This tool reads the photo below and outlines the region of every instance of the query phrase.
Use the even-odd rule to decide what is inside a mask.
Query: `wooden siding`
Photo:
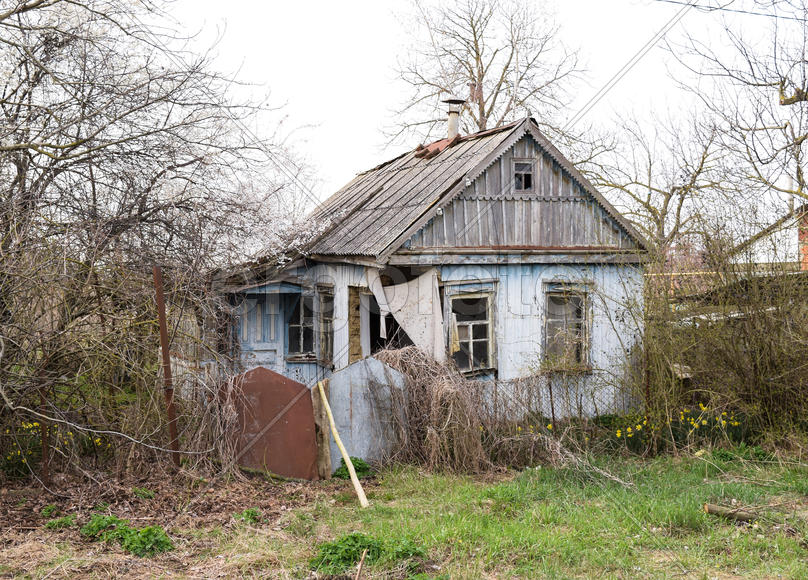
[[[527,135],[511,147],[443,209],[442,215],[435,216],[405,244],[405,248],[412,250],[435,248],[544,248],[551,249],[574,248],[620,250],[639,249],[627,232],[605,210],[599,203],[566,174],[559,164],[540,148],[531,136]],[[534,184],[532,192],[515,192],[513,186],[513,159],[529,159],[534,161]]]

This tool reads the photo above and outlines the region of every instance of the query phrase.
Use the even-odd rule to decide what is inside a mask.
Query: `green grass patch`
[[[354,457],[350,457],[352,463],[355,471],[358,478],[363,478],[372,476],[374,473],[370,465],[360,458]],[[350,479],[350,474],[344,459],[341,459],[340,465],[334,472],[332,477],[339,479]]]
[[[161,526],[149,526],[139,529],[133,528],[129,525],[129,521],[113,515],[106,515],[94,514],[88,523],[81,528],[80,533],[93,540],[119,543],[123,549],[139,557],[146,557],[172,550],[174,546],[171,540]]]
[[[62,517],[53,519],[49,521],[44,526],[49,529],[61,529],[68,528],[76,526],[76,515],[68,515]]]
[[[133,495],[142,499],[153,499],[155,496],[155,491],[145,488],[135,487],[132,490]]]
[[[319,546],[315,563],[355,566],[359,540],[343,540],[357,531],[382,543],[382,555],[365,565],[377,572],[393,566],[392,542],[408,542],[419,550],[414,559],[436,562],[439,567],[426,573],[454,577],[510,576],[527,577],[659,577],[733,574],[753,576],[772,574],[787,577],[808,577],[808,550],[804,548],[808,525],[794,513],[808,509],[808,470],[804,467],[745,461],[663,457],[652,460],[593,459],[596,465],[634,484],[628,488],[590,472],[560,468],[531,469],[493,482],[449,474],[426,475],[412,467],[381,471],[377,476],[378,486],[370,490],[371,508],[362,510],[353,502],[320,501],[298,516],[292,531],[301,553],[312,549],[306,545],[316,533],[338,538],[323,555]],[[703,513],[704,502],[731,504],[733,499],[738,505],[759,506],[774,517],[757,528],[742,526]]]
[[[41,515],[44,517],[52,517],[58,515],[59,511],[57,506],[54,504],[50,504],[46,506],[41,510]]]
[[[256,524],[261,521],[262,515],[260,511],[256,508],[248,508],[233,515],[236,520],[239,520],[249,524]]]

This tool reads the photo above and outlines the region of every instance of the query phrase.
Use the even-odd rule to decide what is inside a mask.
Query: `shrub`
[[[50,520],[45,525],[46,528],[51,529],[62,529],[76,526],[76,517],[77,516],[73,515],[66,516]]]
[[[324,574],[340,574],[358,563],[364,551],[368,550],[364,561],[369,564],[378,560],[383,555],[383,549],[380,541],[360,533],[352,533],[332,542],[327,542],[320,545],[318,553],[310,562],[312,569]]]
[[[352,462],[358,478],[363,478],[373,476],[373,471],[369,464],[360,458],[350,457],[351,461]],[[344,479],[350,479],[350,475],[346,464],[343,457],[341,461],[340,466],[333,474],[333,478]]]

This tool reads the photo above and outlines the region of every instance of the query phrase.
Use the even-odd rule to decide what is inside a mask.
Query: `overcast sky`
[[[201,0],[179,0],[174,13],[186,31],[202,31],[197,40],[200,47],[219,39],[215,49],[216,67],[229,72],[238,71],[239,78],[256,84],[247,90],[259,96],[270,91],[272,103],[284,105],[285,129],[299,128],[292,136],[298,152],[316,169],[319,180],[313,191],[323,200],[357,174],[403,151],[401,147],[387,147],[383,129],[392,123],[391,111],[401,102],[403,87],[396,78],[395,66],[404,54],[410,37],[400,15],[407,6],[377,1],[286,2]],[[587,71],[565,118],[579,109],[682,10],[682,6],[657,0],[552,0],[539,3],[555,15],[564,43],[578,49]],[[641,115],[689,109],[692,98],[678,89],[669,72],[672,60],[660,41],[589,112],[585,120],[609,126],[617,116],[629,113]],[[679,38],[686,32],[703,38],[723,18],[740,27],[759,24],[760,18],[690,9],[667,35],[668,40]]]

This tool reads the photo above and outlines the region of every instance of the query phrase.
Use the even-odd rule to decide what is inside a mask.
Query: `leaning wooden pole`
[[[180,464],[176,414],[174,402],[174,391],[171,371],[169,347],[162,274],[160,266],[153,266],[153,275],[158,313],[162,359],[162,363],[164,374],[164,394],[166,402],[169,425],[170,446],[173,463],[178,468]]]
[[[319,390],[321,400],[328,418],[332,434],[344,460],[350,475],[351,480],[359,500],[360,504],[363,508],[369,506],[369,503],[357,476],[351,460],[341,440],[337,430],[331,409],[324,390],[322,381],[318,381],[317,385]]]

